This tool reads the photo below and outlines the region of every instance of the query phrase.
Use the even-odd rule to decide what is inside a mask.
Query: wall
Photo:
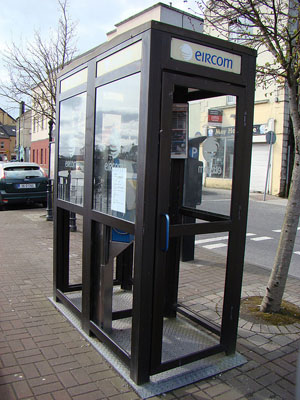
[[[0,153],[2,160],[0,160],[1,161],[5,161],[7,156],[7,159],[10,160],[10,153],[11,155],[10,148],[10,139],[5,137],[0,137]]]
[[[0,123],[3,125],[14,125],[16,124],[16,120],[13,118],[7,113],[2,109],[0,107]]]
[[[49,143],[48,139],[46,139],[37,141],[31,143],[31,147],[30,160],[31,162],[35,162],[42,166],[45,170],[48,170],[48,166],[49,158],[48,160]]]

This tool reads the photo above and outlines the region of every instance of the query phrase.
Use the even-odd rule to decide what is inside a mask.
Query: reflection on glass
[[[87,82],[87,76],[88,70],[89,69],[85,68],[84,69],[62,80],[61,79],[60,88],[60,92],[62,93],[70,89],[80,85],[86,82]]]
[[[139,106],[140,88],[140,74],[136,74],[98,88],[96,94],[96,115],[94,163],[94,181],[93,208],[107,214],[116,216],[129,221],[135,221],[136,197],[136,187],[137,175],[136,170],[138,143]]]
[[[97,69],[96,76],[98,77],[104,74],[131,63],[140,60],[142,56],[142,41],[133,44],[101,60],[97,64]]]
[[[171,150],[171,158],[187,158],[187,114],[188,116],[187,109],[187,104],[173,104],[172,123],[172,127]]]
[[[230,213],[231,187],[233,171],[234,143],[236,111],[236,97],[230,96],[235,99],[228,105],[227,96],[219,96],[191,101],[188,104],[188,157],[185,163],[184,205],[190,207],[199,208],[226,215]]]
[[[83,205],[84,171],[85,128],[86,108],[86,92],[63,101],[60,104],[59,146],[58,184],[58,198],[76,204]]]

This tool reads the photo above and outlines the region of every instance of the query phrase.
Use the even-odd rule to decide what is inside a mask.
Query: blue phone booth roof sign
[[[206,46],[184,41],[176,38],[172,38],[171,43],[171,58],[177,60],[186,62],[211,68],[233,73],[237,74],[241,74],[241,56]]]

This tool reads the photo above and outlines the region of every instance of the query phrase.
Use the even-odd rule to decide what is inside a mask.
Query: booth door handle
[[[165,231],[164,242],[164,246],[161,250],[164,252],[167,252],[169,248],[169,235],[170,219],[168,214],[162,214],[165,220]]]

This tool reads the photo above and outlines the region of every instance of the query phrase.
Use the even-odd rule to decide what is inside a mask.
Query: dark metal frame
[[[84,207],[79,206],[57,198],[57,178],[54,185],[54,299],[60,301],[81,319],[82,327],[86,332],[94,334],[114,352],[129,366],[132,379],[138,384],[146,383],[151,375],[223,351],[229,354],[235,352],[242,277],[248,203],[252,136],[255,64],[255,52],[244,47],[193,32],[151,21],[102,45],[74,61],[59,76],[58,89],[60,80],[87,66],[89,71],[87,83],[62,94],[57,93],[57,135],[59,135],[60,101],[86,91],[87,99],[85,150]],[[171,204],[170,166],[172,95],[176,86],[199,88],[203,98],[220,94],[236,95],[238,99],[237,110],[231,209],[230,216],[219,215]],[[95,119],[95,92],[97,87],[137,72],[141,72],[138,173],[136,200],[136,220],[135,224],[92,210],[93,178],[93,143]],[[218,327],[177,304],[180,237],[211,232],[229,232],[228,252],[225,283],[222,325]],[[111,320],[132,316],[131,349],[130,354],[112,340],[107,329],[102,329],[93,318],[99,287],[107,279],[98,272],[102,265],[108,265],[109,251],[118,251],[109,241],[111,228],[116,228],[135,235],[134,260],[133,303],[132,310],[110,315]],[[220,344],[201,351],[165,363],[161,362],[163,316],[175,317],[177,312],[200,324],[220,337]],[[233,74],[174,60],[169,57],[171,37],[201,44],[240,55],[242,63],[241,75]],[[82,285],[69,285],[69,213],[83,215],[83,236]],[[133,43],[142,39],[142,60],[113,71],[96,79],[96,62]],[[169,213],[172,206],[175,211],[171,218],[170,235],[170,249],[168,254],[162,251],[164,223],[163,215]],[[81,310],[73,304],[67,293],[82,290],[82,305]],[[128,268],[132,254],[131,249],[122,262],[127,268],[125,285],[131,285]],[[182,215],[206,221],[201,223],[181,223]],[[57,137],[56,162],[56,172],[58,168],[59,141]],[[182,179],[182,168],[179,161],[177,179]],[[103,307],[102,313],[109,313],[110,308]],[[122,272],[117,278],[122,281]],[[94,285],[95,277],[99,284]]]

